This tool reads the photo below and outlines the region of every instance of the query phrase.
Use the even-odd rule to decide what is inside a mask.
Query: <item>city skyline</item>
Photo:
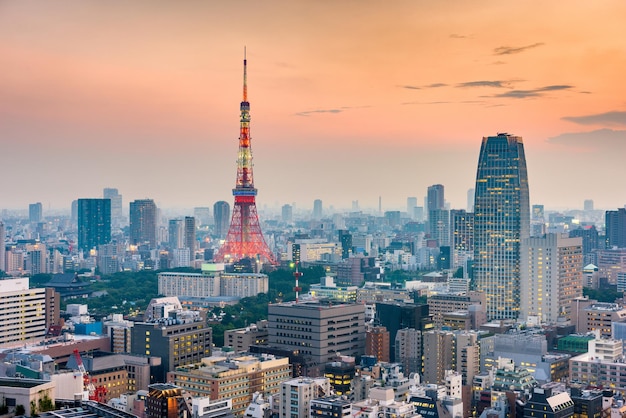
[[[29,203],[42,202],[45,209],[69,209],[73,199],[100,197],[104,187],[116,187],[124,198],[124,214],[132,200],[149,198],[165,209],[210,206],[221,200],[230,202],[235,181],[242,54],[247,48],[258,207],[280,208],[285,203],[312,210],[315,198],[339,211],[358,199],[361,208],[378,208],[380,197],[383,210],[403,209],[409,196],[416,196],[419,206],[430,185],[442,184],[452,208],[466,208],[466,191],[474,186],[481,138],[505,132],[525,138],[531,204],[544,204],[547,209],[582,209],[584,199],[593,199],[597,209],[624,207],[626,199],[615,192],[612,180],[626,176],[626,167],[621,160],[626,152],[626,88],[620,80],[626,66],[625,31],[621,20],[626,4],[616,1],[597,3],[582,1],[535,4],[488,1],[465,3],[398,1],[384,7],[375,2],[249,4],[240,1],[178,4],[162,2],[95,2],[59,1],[53,5],[27,1],[10,1],[0,4],[0,59],[4,75],[0,82],[1,167],[13,176],[4,178],[1,209],[27,209]]]

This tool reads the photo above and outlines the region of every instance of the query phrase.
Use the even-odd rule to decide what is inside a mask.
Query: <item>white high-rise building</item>
[[[279,414],[279,418],[290,418],[294,416],[301,417],[308,417],[311,400],[331,394],[331,387],[329,379],[324,377],[317,378],[296,378],[282,382],[280,389],[280,397],[279,401],[280,405]]]
[[[27,341],[42,338],[46,332],[46,292],[45,288],[29,289],[29,277],[20,277],[22,278],[0,280],[0,325],[0,347],[10,347],[20,345]]]
[[[583,278],[582,271],[583,267],[582,238],[578,237],[569,238],[566,234],[549,233],[542,237],[532,237],[522,240],[520,269],[521,277],[521,295],[520,318],[525,319],[536,317],[539,322],[547,324],[555,323],[560,315],[571,319],[570,305],[572,300],[582,296]]]

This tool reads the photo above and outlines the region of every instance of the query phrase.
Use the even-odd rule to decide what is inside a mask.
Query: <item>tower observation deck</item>
[[[240,124],[239,147],[237,162],[237,174],[235,188],[233,188],[234,204],[230,225],[225,242],[215,255],[214,260],[218,262],[233,262],[245,258],[259,258],[272,264],[277,263],[275,258],[264,239],[259,222],[255,199],[257,194],[257,190],[254,185],[250,130],[250,106],[247,95],[247,60],[244,51],[243,74],[243,99],[240,105]]]

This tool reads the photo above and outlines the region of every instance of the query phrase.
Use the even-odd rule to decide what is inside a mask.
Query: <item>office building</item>
[[[29,204],[29,222],[32,223],[38,223],[42,221],[43,219],[43,207],[41,202],[36,202],[38,203]]]
[[[323,215],[323,211],[322,200],[318,199],[316,199],[315,201],[314,199],[313,210],[313,219],[315,220],[319,220],[321,219]]]
[[[255,392],[259,392],[269,396],[275,396],[279,394],[282,383],[291,377],[291,366],[288,358],[269,355],[241,355],[230,358],[220,357],[208,357],[185,366],[180,366],[172,370],[168,375],[168,381],[188,392],[191,397],[207,397],[212,400],[221,400],[232,399],[232,411],[235,416],[242,416],[247,406],[251,403]]]
[[[268,341],[270,346],[292,350],[296,349],[313,364],[320,366],[333,360],[338,353],[345,356],[359,357],[365,353],[365,306],[360,304],[341,304],[318,301],[308,301],[297,303],[290,302],[268,305],[268,328],[269,332]]]
[[[179,387],[168,383],[157,383],[149,386],[149,392],[146,401],[146,418],[176,418],[190,415],[191,412],[188,407],[183,390]]]
[[[376,323],[386,328],[389,332],[390,349],[389,350],[391,363],[397,361],[395,357],[396,349],[396,335],[399,330],[407,328],[415,329],[423,332],[433,328],[433,323],[432,318],[429,314],[429,306],[425,304],[417,304],[397,302],[376,302]]]
[[[46,335],[47,325],[47,315],[51,315],[46,310],[47,306],[52,309],[46,301],[46,288],[29,289],[29,278],[23,277],[15,279],[0,279],[0,322],[2,326],[0,330],[0,347],[4,348],[20,346],[38,339],[42,339]],[[57,318],[60,301],[56,300]]]
[[[79,250],[83,251],[85,257],[87,257],[92,249],[96,249],[99,245],[108,244],[111,240],[111,199],[78,199],[78,246]]]
[[[210,356],[212,343],[212,328],[206,325],[206,318],[198,317],[183,318],[165,317],[146,322],[136,322],[132,328],[131,347],[131,353],[144,355],[162,357],[162,372],[159,376],[155,376],[156,380],[166,381],[166,373],[182,365],[191,364],[200,362],[202,358]]]
[[[430,211],[429,212],[429,229],[430,237],[436,241],[439,247],[450,245],[450,211],[443,209],[435,209]]]
[[[44,273],[48,273],[48,253],[46,245],[41,243],[37,243],[35,244],[27,244],[25,247],[26,251],[26,255],[25,262],[26,270],[32,275]]]
[[[616,303],[610,303],[600,302],[586,298],[580,297],[571,301],[571,321],[574,326],[577,333],[585,334],[591,332],[597,332],[603,337],[608,338],[612,336],[612,322],[626,322],[626,308],[623,307]]]
[[[221,239],[225,238],[229,228],[230,220],[230,206],[228,202],[224,201],[219,201],[214,204],[213,208],[215,227],[214,232],[215,236]]]
[[[570,381],[595,387],[604,387],[613,389],[620,392],[626,391],[626,362],[623,353],[623,341],[619,340],[602,338],[588,341],[588,352],[571,358],[569,362],[569,369]]]
[[[197,248],[196,235],[196,219],[191,216],[187,216],[183,218],[184,230],[184,247],[189,248],[190,258],[193,261],[195,258],[195,252]]]
[[[148,244],[151,248],[155,248],[157,244],[157,207],[154,201],[150,199],[136,200],[130,203],[130,241],[131,245],[137,245]]]
[[[194,216],[196,220],[198,228],[205,227],[211,225],[211,209],[208,207],[194,207]]]
[[[282,222],[287,223],[291,223],[293,220],[293,206],[289,205],[290,204],[286,204],[282,206],[281,212],[281,216]]]
[[[540,415],[544,418],[569,418],[574,416],[575,407],[570,395],[566,392],[554,393],[551,387],[542,388],[535,387],[531,397],[524,406],[524,417],[532,417]]]
[[[424,361],[423,368],[423,378],[425,383],[436,384],[443,384],[446,370],[456,370],[455,340],[453,332],[435,330],[430,330],[422,334],[423,354]]]
[[[111,203],[110,207],[111,213],[111,223],[113,227],[117,228],[121,227],[124,222],[123,204],[122,197],[117,188],[103,188],[103,199],[110,199]]]
[[[582,237],[583,264],[586,265],[597,263],[595,251],[600,248],[599,237],[599,233],[595,226],[591,225],[591,226],[580,227],[569,232],[570,238],[578,237]],[[603,242],[602,246],[604,246]]]
[[[366,331],[366,340],[365,355],[377,357],[376,358],[378,362],[389,362],[390,358],[389,351],[390,344],[389,339],[389,333],[384,326],[375,326],[373,327],[369,327]]]
[[[610,249],[600,249],[595,252],[596,258],[596,262],[594,263],[598,268],[599,277],[607,280],[608,284],[613,285],[617,285],[617,273],[626,272],[626,248],[612,248]]]
[[[310,418],[325,417],[331,418],[340,417],[348,417],[352,412],[352,403],[348,400],[340,396],[335,395],[331,396],[328,396],[311,400],[310,407]]]
[[[522,240],[521,261],[520,265],[521,273],[521,281],[520,288],[521,296],[520,317],[524,320],[535,316],[540,324],[555,324],[560,317],[571,319],[570,305],[572,300],[582,296],[583,282],[582,269],[583,271],[582,238],[569,238],[567,234],[557,234],[552,233],[539,237],[530,237]]]
[[[341,259],[348,259],[352,253],[352,234],[347,230],[338,230],[338,239],[341,246]]]
[[[436,184],[428,187],[427,192],[427,210],[430,217],[430,211],[435,210],[445,209],[444,186],[440,184]]]
[[[224,346],[232,348],[235,353],[246,352],[250,351],[250,346],[257,344],[267,344],[269,332],[268,331],[268,324],[267,320],[261,320],[244,328],[228,330],[224,330]]]
[[[429,312],[432,317],[434,324],[437,329],[441,329],[444,315],[451,312],[455,312],[469,309],[473,305],[477,305],[481,306],[483,311],[486,304],[486,298],[483,292],[470,291],[462,294],[450,292],[448,293],[440,293],[434,294],[428,297],[428,302]]]
[[[462,267],[466,269],[467,261],[473,259],[474,245],[474,214],[463,210],[450,210],[450,245],[452,253],[452,258],[451,263],[453,268],[457,268]]]
[[[614,247],[621,248],[626,248],[626,208],[618,208],[620,209],[605,212],[605,220],[606,230],[605,234],[606,244],[606,248],[610,249]]]
[[[594,209],[594,201],[591,199],[587,199],[585,200],[584,201],[584,205],[583,210],[586,211],[593,211]]]
[[[397,331],[395,339],[395,362],[403,364],[403,371],[407,377],[411,373],[419,373],[421,376],[423,372],[422,355],[423,351],[422,342],[422,332],[418,330],[410,328],[405,328]]]
[[[412,219],[414,219],[415,213],[415,209],[417,206],[417,198],[415,197],[408,197],[407,200],[407,215]]]
[[[310,404],[313,399],[325,396],[331,393],[331,388],[329,379],[322,377],[316,378],[297,378],[285,381],[281,383],[279,403],[279,418],[292,418],[309,417]]]
[[[474,204],[475,190],[474,188],[470,188],[467,192],[467,206],[466,211],[470,213],[473,213],[474,209]]]
[[[528,179],[522,138],[505,134],[483,138],[479,157],[475,190],[474,227],[474,278],[477,290],[485,292],[488,319],[515,319],[519,316],[520,300],[520,248],[522,240],[530,236],[530,217]]]
[[[168,244],[170,249],[176,249],[184,247],[184,227],[182,219],[170,219],[168,222],[168,236],[169,234]]]

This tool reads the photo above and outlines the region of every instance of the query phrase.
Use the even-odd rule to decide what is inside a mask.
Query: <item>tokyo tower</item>
[[[234,204],[230,226],[224,244],[215,255],[214,260],[220,262],[228,262],[237,261],[244,258],[254,258],[259,257],[273,264],[277,264],[276,259],[266,243],[261,230],[255,200],[257,190],[254,186],[250,130],[250,105],[247,98],[247,61],[244,49],[243,74],[243,100],[240,105],[240,130],[236,185],[233,190]]]

